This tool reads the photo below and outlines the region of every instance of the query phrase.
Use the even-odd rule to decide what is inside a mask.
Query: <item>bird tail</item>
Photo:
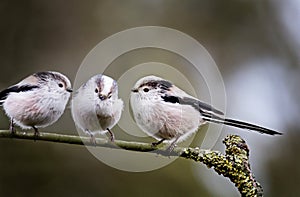
[[[263,134],[276,135],[282,135],[282,133],[266,128],[249,123],[237,120],[225,118],[220,117],[212,114],[204,113],[203,116],[203,120],[214,123],[227,125],[243,129],[246,129],[256,131]]]

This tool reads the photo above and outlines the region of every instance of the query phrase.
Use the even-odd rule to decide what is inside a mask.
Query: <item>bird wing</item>
[[[172,95],[166,94],[160,97],[164,100],[162,101],[173,103],[179,103],[183,105],[189,105],[193,107],[198,111],[201,113],[202,112],[213,113],[221,115],[223,115],[225,114],[221,111],[213,107],[212,106],[197,99],[195,99],[191,97],[180,97]]]
[[[17,93],[20,92],[24,92],[32,90],[39,87],[40,86],[34,85],[16,85],[12,86],[0,92],[0,104],[2,104],[9,94],[13,92]]]
[[[200,111],[205,111],[221,115],[223,115],[225,114],[221,111],[208,104],[193,97],[181,89],[175,86],[172,86],[166,94],[166,95],[165,99],[171,101],[175,99],[177,96],[178,102],[178,103],[186,105],[190,105],[194,107],[197,111],[202,112]]]
[[[207,112],[208,113],[213,113],[221,115],[223,115],[225,114],[221,111],[215,108],[208,104],[201,101],[200,100],[189,97],[184,97],[181,99],[181,103],[184,104],[186,104],[191,105],[201,113],[203,111]]]

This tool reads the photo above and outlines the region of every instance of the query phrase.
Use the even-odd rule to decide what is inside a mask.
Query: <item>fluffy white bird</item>
[[[14,131],[14,124],[16,124],[23,129],[28,129],[33,128],[35,132],[35,136],[39,135],[37,128],[49,126],[58,120],[63,113],[72,91],[69,79],[61,73],[50,71],[45,72],[38,72],[29,76],[20,82],[0,92],[0,103],[3,107],[7,115],[11,120],[10,128],[13,133]]]
[[[114,135],[110,129],[115,126],[120,119],[123,108],[123,101],[118,98],[118,87],[116,81],[110,77],[104,75],[98,74],[90,79],[78,89],[73,97],[72,102],[72,116],[75,123],[80,129],[84,131],[91,136],[91,142],[96,143],[94,135],[97,133],[104,134],[109,131],[111,141],[114,141]]]
[[[153,145],[157,145],[166,140],[170,142],[171,144],[169,148],[170,152],[175,147],[176,143],[183,141],[192,134],[197,131],[199,127],[207,122],[229,125],[235,127],[257,131],[261,133],[272,135],[281,135],[279,132],[248,123],[223,117],[224,113],[203,102],[189,95],[185,92],[171,83],[171,82],[156,76],[147,76],[137,81],[132,90],[131,95],[131,105],[135,120],[138,125],[144,132],[160,141],[153,143]]]

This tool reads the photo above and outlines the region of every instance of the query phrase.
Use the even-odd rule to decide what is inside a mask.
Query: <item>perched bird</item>
[[[279,132],[252,124],[236,120],[225,118],[223,112],[222,112],[203,102],[198,99],[191,96],[167,80],[154,76],[147,76],[138,80],[132,89],[130,101],[135,120],[138,125],[144,132],[158,140],[158,142],[153,143],[154,146],[159,144],[166,140],[170,142],[169,150],[172,151],[176,144],[177,143],[183,141],[192,134],[197,131],[200,126],[208,122],[223,124],[235,127],[257,131],[264,134],[275,135],[282,135]]]
[[[110,77],[100,74],[94,76],[90,79],[78,89],[73,97],[71,110],[73,119],[75,123],[80,129],[84,131],[91,136],[91,142],[95,144],[96,143],[94,135],[97,133],[104,134],[109,131],[111,141],[114,141],[114,135],[110,129],[115,126],[120,119],[123,108],[123,101],[118,98],[118,87],[116,81]]]
[[[0,103],[3,107],[7,115],[11,119],[10,130],[15,133],[14,124],[16,124],[23,129],[28,129],[33,128],[35,132],[35,136],[39,136],[38,128],[49,126],[58,120],[63,113],[72,91],[70,82],[68,78],[60,73],[51,71],[44,72],[38,72],[31,75],[24,79],[20,82],[0,92]]]

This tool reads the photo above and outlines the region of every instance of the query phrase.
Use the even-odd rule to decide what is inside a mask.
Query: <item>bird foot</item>
[[[110,138],[109,138],[111,142],[114,142],[115,141],[115,137],[113,132],[108,128],[107,129],[107,130],[110,136]]]
[[[151,145],[152,148],[155,148],[162,143],[165,139],[162,139],[156,142],[152,142]]]
[[[177,146],[176,143],[173,143],[165,150],[170,153],[173,152],[174,148]]]
[[[96,138],[92,133],[90,136],[90,143],[94,146],[96,146],[97,145]]]
[[[16,134],[16,130],[14,124],[13,119],[11,119],[10,126],[10,128],[9,128],[11,132],[11,135],[15,135]]]
[[[40,137],[40,133],[37,128],[33,126],[34,132],[34,141],[35,141]]]

